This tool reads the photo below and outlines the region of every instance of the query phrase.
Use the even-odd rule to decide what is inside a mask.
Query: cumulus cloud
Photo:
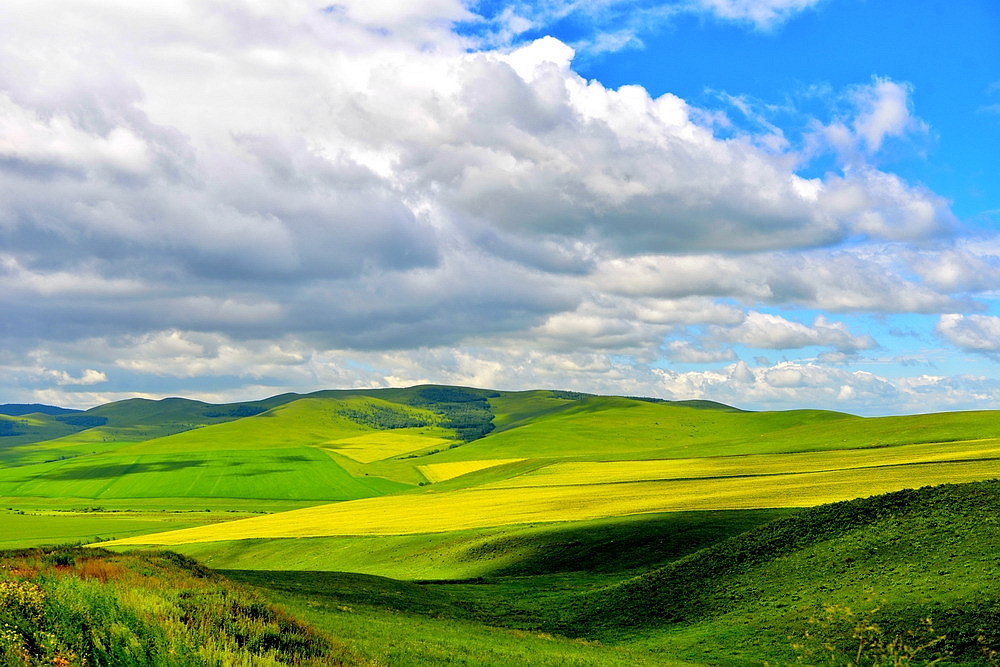
[[[845,409],[858,409],[868,402],[864,412],[870,414],[872,408],[885,403],[898,403],[899,388],[889,380],[864,371],[850,371],[822,366],[810,363],[782,362],[773,366],[752,367],[739,360],[719,371],[676,372],[664,369],[656,369],[663,392],[670,397],[692,397],[734,401],[742,397],[743,404],[759,407],[784,404],[791,396],[799,396],[804,404]]]
[[[708,364],[736,360],[737,356],[732,349],[706,349],[686,340],[673,340],[666,345],[665,353],[670,360],[680,363],[695,364]]]
[[[936,329],[936,333],[955,346],[966,351],[994,355],[1000,353],[1000,317],[984,315],[945,314],[940,316]]]
[[[777,315],[751,311],[740,325],[730,328],[714,327],[711,334],[715,339],[725,340],[752,348],[765,349],[794,349],[815,346],[830,347],[840,352],[850,353],[875,347],[876,343],[870,335],[859,336],[852,334],[843,322],[829,322],[824,316],[818,316],[811,326],[789,320]]]
[[[1000,244],[996,238],[963,240],[954,246],[933,251],[914,251],[911,263],[915,270],[928,285],[945,292],[988,292],[1000,289]]]
[[[826,250],[738,255],[725,254],[693,254],[681,256],[649,255],[610,259],[599,263],[591,277],[599,289],[614,294],[634,297],[645,296],[669,299],[691,295],[736,299],[749,305],[760,303],[779,305],[795,304],[801,307],[839,312],[874,312],[879,313],[936,312],[958,304],[947,290],[935,289],[910,277],[911,265],[931,261],[896,244],[882,246],[874,245],[833,252]]]
[[[549,317],[555,327],[581,300],[559,280],[545,274],[586,274],[598,258],[649,252],[754,251],[832,243],[858,231],[884,237],[925,235],[946,215],[937,199],[879,171],[821,180],[803,180],[774,157],[744,142],[719,140],[693,120],[686,102],[668,94],[655,99],[639,86],[608,89],[572,72],[573,49],[549,37],[513,50],[465,53],[441,26],[460,17],[452,3],[432,4],[420,11],[441,41],[436,51],[422,50],[410,19],[384,27],[406,37],[369,36],[373,24],[393,18],[361,6],[324,14],[300,4],[282,18],[262,10],[221,12],[197,5],[89,16],[74,9],[47,44],[61,56],[59,37],[71,42],[86,28],[137,58],[132,70],[109,69],[94,89],[120,91],[104,100],[82,96],[52,66],[31,62],[54,80],[43,96],[11,67],[2,140],[10,159],[0,170],[5,266],[22,287],[3,296],[24,337],[36,336],[59,311],[64,322],[62,336],[103,335],[116,326],[133,333],[175,327],[253,338],[284,331],[323,338],[327,344],[367,347],[440,344],[467,336],[534,326]],[[179,29],[196,16],[225,31],[185,33]],[[27,66],[16,47],[25,38],[11,33],[4,60]],[[115,26],[124,22],[155,35],[145,44]],[[197,70],[179,77],[176,50],[180,47]],[[129,309],[103,296],[113,290],[132,290]],[[66,290],[39,303],[31,294],[60,285]],[[26,10],[14,16],[40,32]]]
[[[92,369],[85,369],[78,378],[65,371],[59,370],[48,371],[47,374],[55,380],[56,384],[61,386],[65,385],[88,386],[107,382],[107,375],[103,372]]]
[[[844,96],[849,111],[839,118],[826,125],[814,122],[814,139],[832,148],[849,164],[864,164],[867,159],[881,151],[888,139],[907,139],[914,142],[930,134],[930,126],[914,114],[911,99],[913,88],[911,84],[875,76],[871,83],[849,87]]]
[[[954,222],[943,198],[871,164],[890,142],[927,132],[912,108],[909,86],[881,78],[847,92],[850,112],[817,129],[817,138],[853,157],[838,171],[807,177],[794,171],[800,157],[775,124],[765,127],[771,139],[717,135],[711,114],[670,93],[654,96],[638,85],[610,88],[574,70],[578,49],[619,49],[642,41],[640,19],[609,32],[605,20],[628,13],[658,21],[692,10],[766,30],[817,4],[812,0],[550,3],[512,4],[493,17],[457,0],[386,1],[134,4],[58,1],[42,14],[32,2],[8,2],[0,33],[0,331],[6,391],[75,402],[116,396],[124,383],[152,379],[208,397],[234,396],[203,378],[232,379],[256,391],[448,381],[506,387],[551,386],[620,393],[677,394],[680,386],[715,387],[712,373],[760,376],[774,392],[796,372],[850,387],[844,395],[867,396],[863,377],[805,367],[766,374],[742,365],[666,381],[661,360],[716,366],[737,362],[732,345],[791,351],[817,346],[843,363],[876,342],[823,315],[808,324],[759,311],[798,308],[841,313],[961,313],[972,293],[995,284],[995,258],[983,249],[955,248],[950,254],[899,250],[909,240],[931,241]],[[580,44],[518,37],[543,32],[547,22],[585,15],[594,28]]]

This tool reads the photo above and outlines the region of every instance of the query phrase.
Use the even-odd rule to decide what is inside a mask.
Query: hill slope
[[[884,650],[892,637],[918,633],[907,640],[914,646],[939,636],[945,637],[920,658],[949,654],[960,661],[974,663],[981,659],[981,646],[1000,647],[1000,482],[995,481],[922,488],[808,509],[704,549],[654,571],[600,591],[586,594],[574,605],[576,617],[567,627],[590,636],[612,638],[626,635],[695,652],[711,637],[727,637],[738,647],[755,652],[770,644],[793,649],[782,638],[813,636],[811,650],[821,650],[824,642],[831,642],[841,650],[858,649],[854,626],[859,620],[880,627],[880,638],[870,631],[870,650]],[[925,627],[925,618],[933,622],[933,632]]]

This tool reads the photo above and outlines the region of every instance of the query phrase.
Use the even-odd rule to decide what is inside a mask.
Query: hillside
[[[546,390],[515,392],[431,385],[398,389],[334,390],[219,406],[185,399],[121,401],[78,413],[0,416],[18,434],[0,437],[0,549],[69,542],[100,543],[112,552],[73,552],[74,562],[111,562],[133,547],[169,547],[258,588],[330,637],[348,638],[358,660],[392,664],[429,664],[454,655],[471,664],[726,664],[816,662],[824,646],[864,645],[875,651],[902,651],[897,635],[961,664],[982,663],[981,646],[1000,647],[997,531],[1000,413],[974,412],[867,418],[820,410],[750,413],[707,401],[681,403]]]
[[[663,515],[554,526],[479,537],[453,535],[450,551],[440,544],[436,556],[455,563],[479,557],[494,565],[474,578],[422,583],[358,574],[227,569],[227,576],[256,586],[340,636],[351,636],[373,657],[399,657],[403,664],[423,664],[428,655],[415,639],[387,652],[377,644],[390,615],[396,638],[420,631],[460,654],[469,648],[463,633],[475,622],[535,635],[572,637],[628,653],[593,653],[591,664],[764,664],[853,664],[861,646],[863,664],[924,664],[943,658],[946,664],[989,664],[983,652],[1000,648],[1000,530],[1000,481],[923,488],[785,513],[702,513]],[[402,561],[420,550],[396,543],[395,548],[369,551],[367,560],[391,569],[394,556]]]
[[[906,640],[914,646],[941,636],[942,640],[920,657],[920,661],[948,654],[961,663],[982,660],[981,647],[1000,647],[1000,531],[996,530],[1000,510],[1000,481],[929,487],[817,507],[767,524],[604,590],[585,594],[569,627],[594,637],[643,636],[654,642],[665,629],[680,628],[668,642],[692,652],[715,632],[754,654],[784,637],[813,635],[812,650],[821,650],[823,642],[832,642],[847,653],[849,643],[858,646],[853,625],[860,620],[879,627],[884,641],[913,632],[919,634]],[[929,618],[934,631],[923,626]]]
[[[1000,420],[994,412],[979,412],[867,418],[826,411],[744,412],[709,402],[679,403],[554,391],[506,392],[434,385],[395,389],[322,391],[306,396],[286,394],[255,402],[214,405],[183,399],[121,401],[67,416],[6,417],[37,421],[36,431],[72,428],[59,418],[73,418],[76,432],[51,439],[0,448],[0,498],[9,507],[37,514],[63,510],[51,531],[33,531],[41,541],[72,519],[80,524],[71,534],[121,537],[170,528],[155,511],[231,510],[231,517],[189,514],[187,525],[207,524],[201,533],[165,534],[146,542],[178,545],[187,542],[414,534],[497,527],[542,521],[580,521],[649,512],[803,507],[922,485],[985,479],[995,476],[1000,453]],[[110,514],[82,512],[93,507],[137,513],[144,523],[109,522]],[[299,513],[220,525],[220,520],[247,517],[246,512],[298,509]]]

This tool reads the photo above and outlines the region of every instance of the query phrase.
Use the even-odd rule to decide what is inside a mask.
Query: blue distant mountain
[[[2,404],[0,407],[0,414],[11,416],[20,416],[33,413],[40,413],[50,415],[61,415],[82,412],[81,410],[65,408],[41,404]]]

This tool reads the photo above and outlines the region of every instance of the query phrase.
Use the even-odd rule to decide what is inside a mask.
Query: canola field
[[[417,466],[427,480],[431,482],[440,482],[452,479],[471,473],[511,463],[516,463],[526,460],[522,458],[496,459],[464,461]]]
[[[486,488],[517,488],[537,486],[586,485],[674,479],[746,476],[764,476],[813,472],[843,471],[852,469],[965,461],[986,463],[985,467],[1000,473],[1000,439],[981,441],[911,445],[894,447],[797,453],[632,461],[611,461],[557,462],[518,476],[488,484]]]
[[[361,463],[371,463],[421,450],[437,447],[447,447],[452,441],[442,438],[387,431],[382,431],[338,440],[328,443],[329,450]]]
[[[872,467],[833,471],[778,474],[763,478],[751,476],[572,485],[532,486],[517,488],[482,488],[380,497],[320,506],[215,525],[121,540],[111,545],[165,545],[250,539],[332,536],[341,535],[398,535],[440,532],[507,525],[584,520],[644,513],[675,511],[804,507],[932,484],[966,482],[996,477],[1000,468],[995,460]]]

